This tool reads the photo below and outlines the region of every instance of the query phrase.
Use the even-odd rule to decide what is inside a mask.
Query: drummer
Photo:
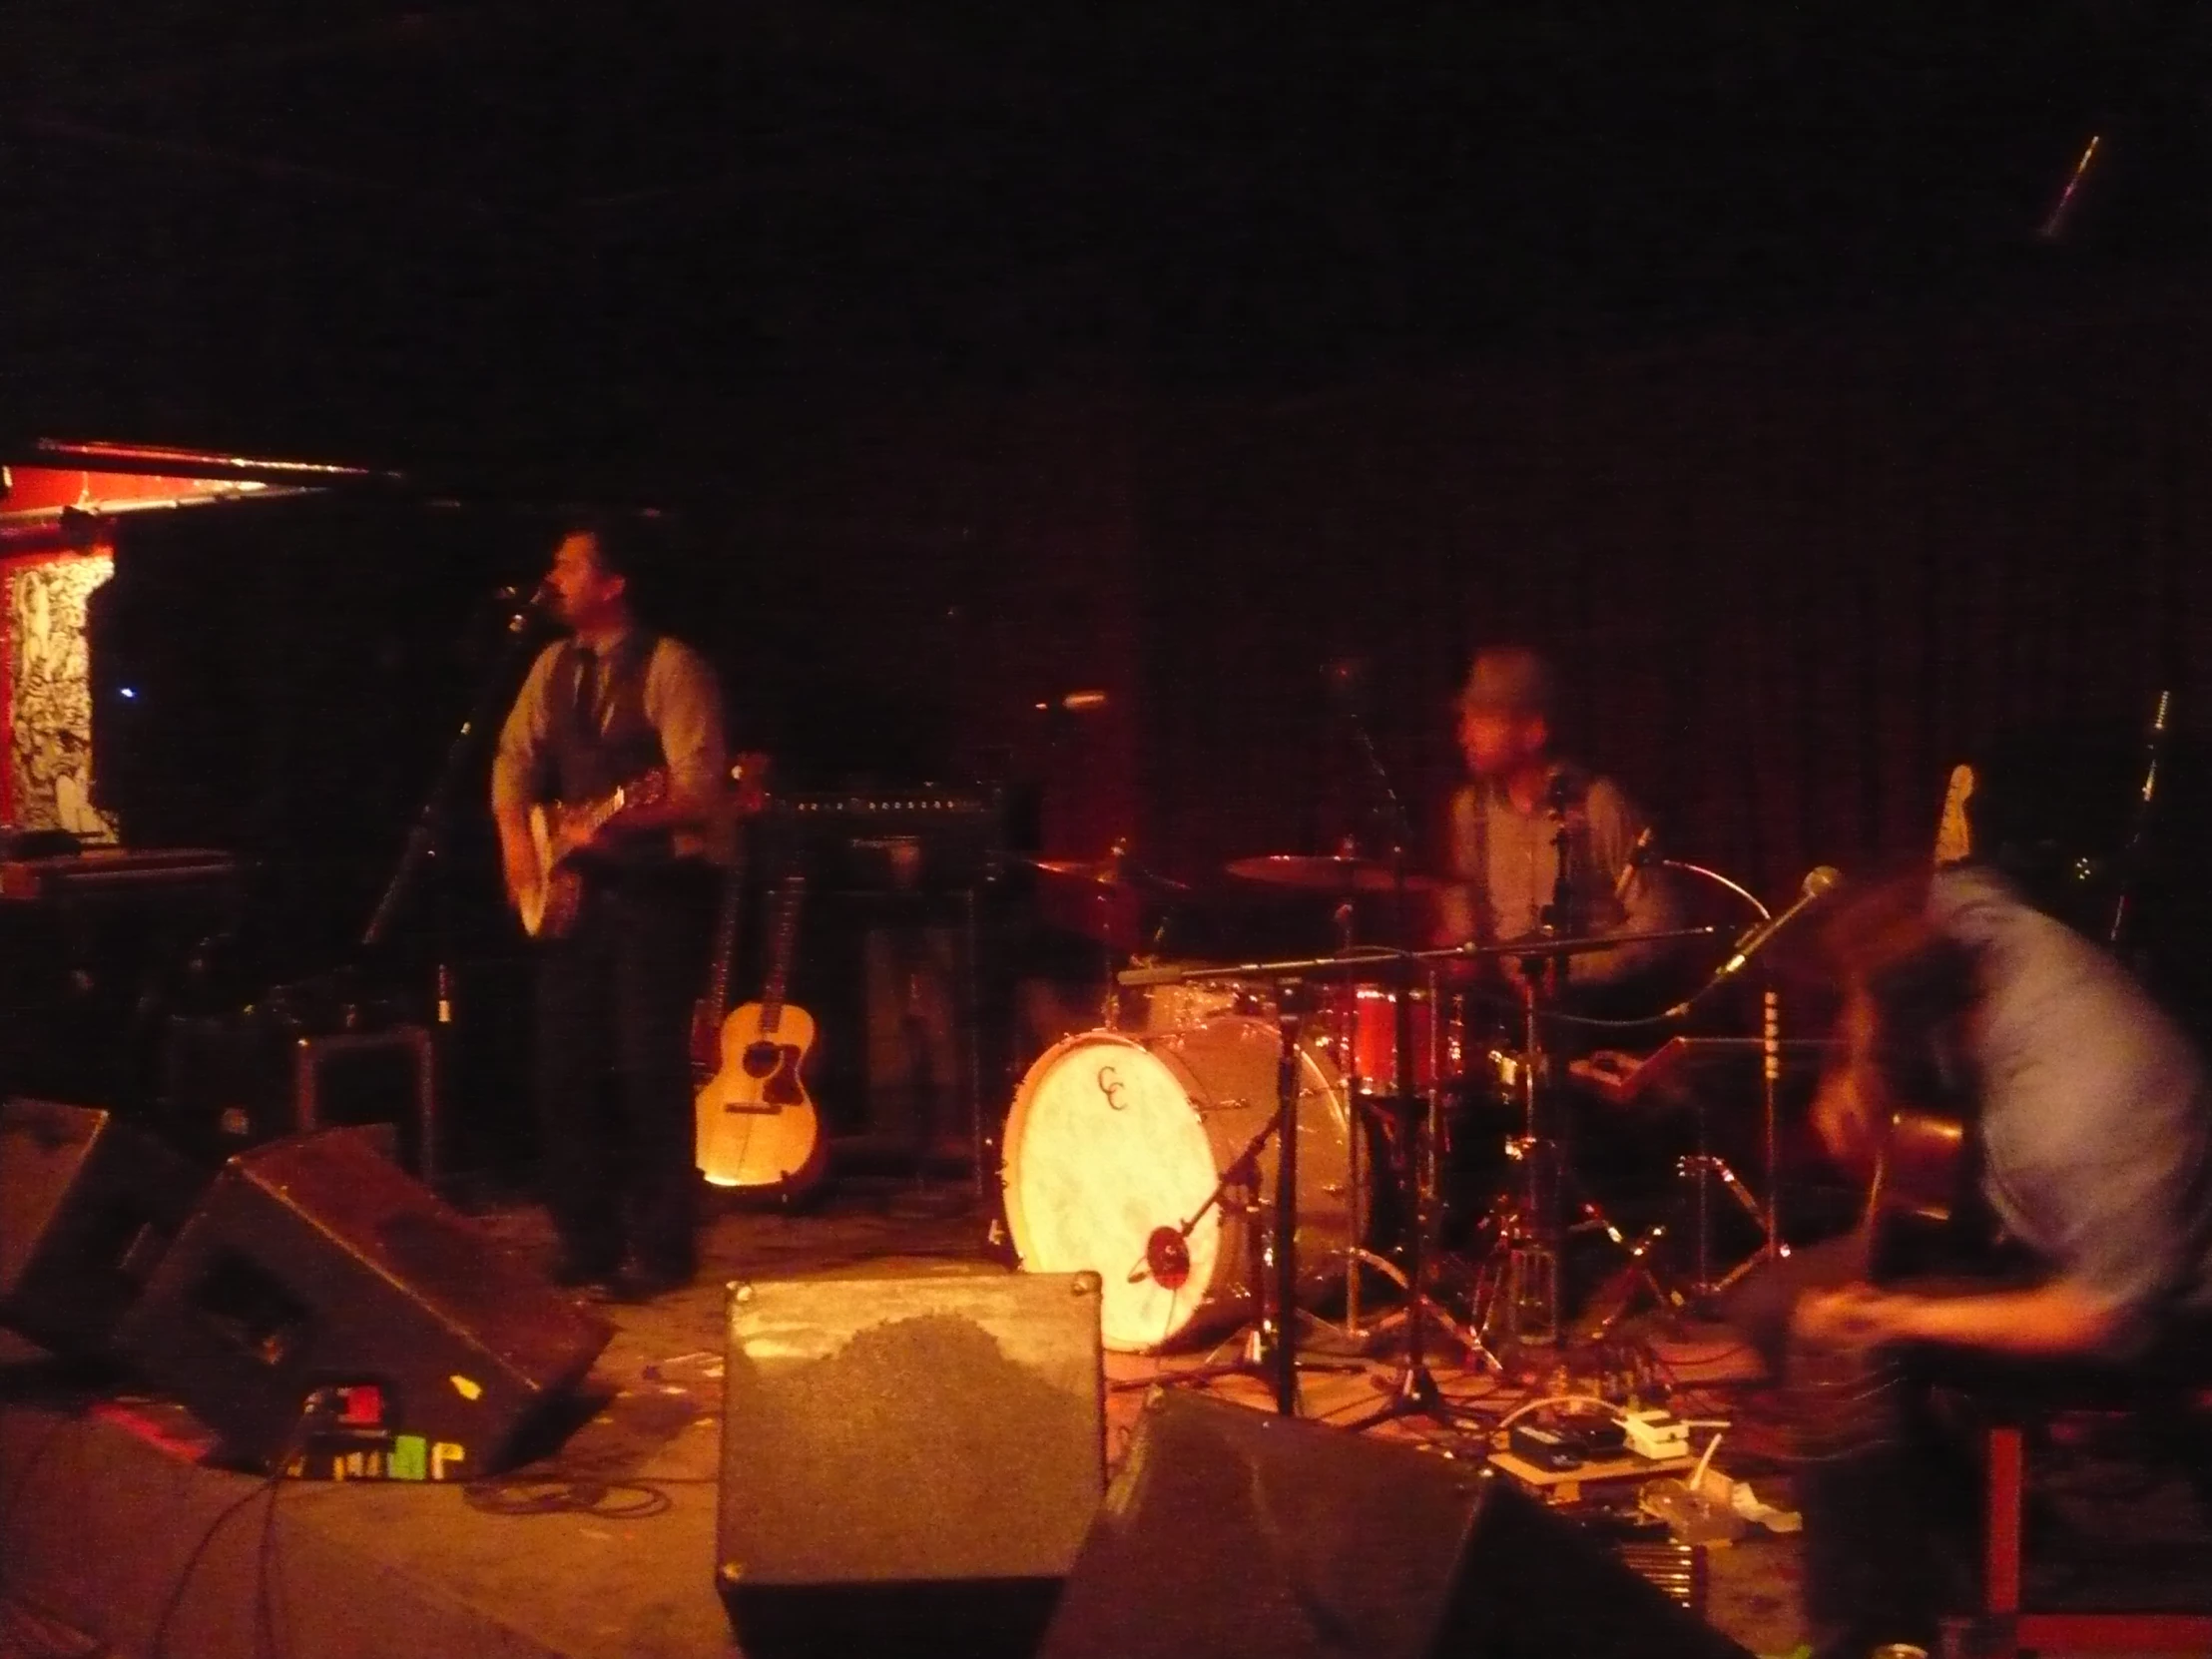
[[[1646,820],[1618,785],[1558,756],[1554,747],[1554,681],[1545,659],[1523,646],[1497,646],[1476,653],[1457,701],[1457,737],[1469,779],[1451,797],[1443,872],[1435,913],[1438,945],[1504,942],[1550,930],[1560,937],[1594,937],[1660,931],[1677,925],[1677,904],[1656,858],[1630,869]],[[1623,990],[1663,969],[1670,961],[1667,945],[1640,942],[1555,959],[1556,988]],[[1517,992],[1523,985],[1522,958],[1504,957],[1496,970]],[[1560,879],[1560,828],[1565,830],[1563,888]]]

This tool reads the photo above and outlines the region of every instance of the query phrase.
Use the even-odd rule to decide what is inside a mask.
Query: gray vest
[[[619,641],[599,669],[597,695],[586,708],[582,682],[590,653],[572,641],[564,646],[548,680],[552,795],[561,802],[576,804],[599,800],[667,763],[661,741],[645,710],[646,671],[660,639],[655,635],[635,629]],[[623,861],[661,861],[671,854],[666,833],[635,837],[624,844]]]

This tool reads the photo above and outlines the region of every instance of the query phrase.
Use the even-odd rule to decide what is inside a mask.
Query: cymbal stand
[[[1410,957],[1401,957],[1393,974],[1398,997],[1392,1107],[1403,1111],[1406,1138],[1403,1181],[1412,1198],[1406,1236],[1405,1269],[1405,1353],[1385,1398],[1377,1409],[1344,1425],[1356,1431],[1414,1414],[1424,1415],[1446,1427],[1462,1426],[1456,1408],[1444,1396],[1426,1363],[1424,1338],[1431,1317],[1442,1320],[1465,1345],[1476,1364],[1502,1372],[1503,1366],[1475,1332],[1460,1330],[1430,1298],[1428,1250],[1436,1218],[1434,1153],[1441,1090],[1431,1086],[1423,1103],[1412,1092],[1408,1070],[1411,1030]]]
[[[1413,1033],[1414,958],[1405,943],[1411,931],[1406,864],[1411,830],[1399,797],[1355,701],[1346,708],[1347,721],[1382,801],[1388,830],[1392,928],[1397,946],[1389,958],[1388,978],[1394,997],[1391,1108],[1404,1114],[1405,1180],[1412,1190],[1406,1252],[1406,1344],[1404,1357],[1387,1398],[1375,1411],[1346,1425],[1356,1430],[1418,1412],[1447,1427],[1459,1425],[1425,1362],[1424,1336],[1430,1316],[1439,1312],[1428,1297],[1424,1242],[1433,1218],[1434,1185],[1430,1163],[1439,1096],[1433,1077],[1425,1113],[1418,1110],[1409,1070]],[[1496,1363],[1477,1338],[1468,1345],[1476,1359]],[[1360,1240],[1355,1237],[1351,1281],[1357,1281]],[[1432,1030],[1441,1030],[1441,1009],[1431,1005]],[[1353,1140],[1362,1133],[1354,1100]]]

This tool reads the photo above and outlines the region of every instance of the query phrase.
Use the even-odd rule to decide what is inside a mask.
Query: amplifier
[[[276,1138],[320,1129],[383,1124],[392,1126],[400,1165],[426,1183],[439,1174],[432,1039],[426,1026],[406,1022],[378,1030],[303,1034],[243,1015],[172,1019],[164,1038],[159,1086],[161,1114],[175,1142],[214,1162]]]
[[[948,891],[971,889],[998,878],[1004,806],[997,793],[923,785],[906,789],[779,796],[771,805],[771,829],[779,853],[820,887],[867,892]]]

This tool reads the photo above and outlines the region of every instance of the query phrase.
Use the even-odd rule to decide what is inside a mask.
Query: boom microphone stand
[[[1220,979],[1266,979],[1283,986],[1278,1000],[1280,1041],[1275,1122],[1258,1133],[1239,1158],[1255,1162],[1271,1128],[1280,1137],[1270,1257],[1262,1261],[1274,1269],[1273,1318],[1268,1317],[1266,1287],[1256,1283],[1255,1294],[1261,1305],[1260,1337],[1271,1358],[1277,1410],[1281,1415],[1299,1415],[1297,1315],[1298,1119],[1306,979],[1312,975],[1344,970],[1349,962],[1339,956],[1246,963],[1228,967],[1151,966],[1127,969],[1116,976],[1121,985],[1135,987]],[[1196,1224],[1196,1217],[1184,1229],[1158,1228],[1148,1243],[1146,1268],[1157,1273],[1156,1253],[1173,1268],[1174,1249]],[[1208,1205],[1218,1202],[1229,1183],[1225,1177]]]
[[[547,589],[542,588],[510,610],[507,626],[510,641],[495,656],[493,666],[450,743],[429,792],[419,806],[398,860],[361,935],[360,946],[369,949],[383,942],[406,891],[436,852],[449,802],[473,758],[478,732],[498,718],[504,698],[511,696],[516,669],[543,641],[538,626]],[[439,964],[440,1023],[446,1020],[447,967]],[[515,590],[502,590],[501,598],[515,597]]]

